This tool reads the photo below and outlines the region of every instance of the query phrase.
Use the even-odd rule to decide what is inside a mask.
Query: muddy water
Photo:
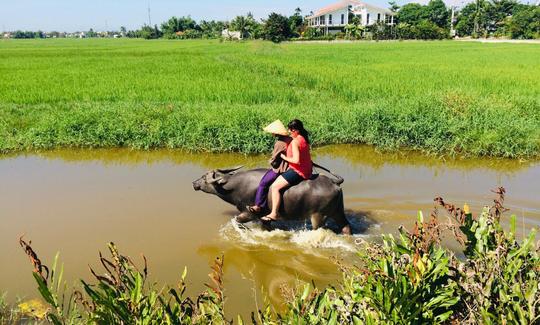
[[[250,167],[265,166],[266,158],[261,156],[249,157],[234,154],[218,155],[189,154],[177,151],[83,150],[63,150],[50,152],[1,157],[0,165],[0,291],[6,291],[12,300],[17,296],[34,297],[36,293],[29,263],[17,243],[17,238],[23,234],[30,239],[43,261],[48,262],[60,251],[68,282],[75,283],[78,278],[89,279],[88,264],[99,268],[97,261],[98,251],[105,251],[107,241],[114,241],[122,252],[136,259],[143,252],[148,257],[151,277],[160,283],[174,284],[187,265],[190,294],[202,291],[213,258],[223,253],[225,257],[225,280],[228,314],[247,313],[256,308],[252,298],[255,294],[260,304],[262,286],[272,302],[279,306],[283,284],[293,285],[299,282],[314,280],[318,286],[334,282],[339,276],[332,257],[354,262],[354,239],[335,235],[328,230],[308,231],[303,230],[264,232],[251,224],[252,231],[241,229],[229,221],[235,212],[231,206],[210,195],[193,191],[190,183],[209,169],[243,164]],[[522,233],[540,224],[540,163],[505,160],[479,160],[475,159],[443,160],[412,153],[384,154],[364,146],[331,146],[316,150],[316,161],[344,176],[345,205],[357,237],[375,240],[380,233],[395,232],[398,225],[411,226],[419,209],[429,213],[432,208],[432,198],[439,196],[458,205],[469,202],[474,213],[493,200],[489,189],[502,185],[508,190],[506,205],[517,215],[519,228]]]

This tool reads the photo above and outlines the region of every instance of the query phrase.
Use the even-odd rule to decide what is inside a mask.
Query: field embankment
[[[3,152],[64,146],[85,147],[126,146],[140,148],[167,147],[211,151],[266,152],[272,140],[260,131],[261,126],[277,118],[286,121],[294,117],[304,120],[316,145],[335,143],[366,143],[389,149],[405,147],[438,154],[458,154],[515,157],[531,157],[540,155],[540,75],[539,46],[532,44],[486,44],[454,42],[357,43],[351,44],[273,44],[261,42],[225,43],[205,41],[75,40],[0,41],[0,148]]]

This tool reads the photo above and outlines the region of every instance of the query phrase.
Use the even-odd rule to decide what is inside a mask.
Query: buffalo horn
[[[217,169],[217,171],[225,174],[233,172],[238,170],[244,167],[245,166],[241,165],[236,167],[225,169]]]
[[[217,177],[219,178],[214,178],[208,181],[209,184],[213,184],[222,180],[223,180],[223,177]]]

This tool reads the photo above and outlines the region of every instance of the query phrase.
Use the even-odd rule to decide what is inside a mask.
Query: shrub
[[[427,40],[430,39],[444,39],[449,37],[448,31],[438,26],[431,21],[423,20],[417,24],[413,30],[414,32],[414,38]]]
[[[271,13],[266,21],[264,25],[264,39],[269,40],[275,43],[279,43],[286,40],[291,36],[291,32],[288,18],[284,16],[280,15],[276,13]]]
[[[397,39],[396,28],[383,22],[379,22],[370,26],[369,26],[367,30],[371,33],[371,38],[374,40],[386,40]]]
[[[302,38],[307,39],[314,39],[323,35],[323,33],[321,29],[320,28],[316,28],[310,27],[306,29],[302,36]]]

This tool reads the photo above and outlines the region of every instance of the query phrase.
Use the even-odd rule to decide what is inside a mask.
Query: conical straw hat
[[[287,130],[281,121],[278,119],[267,126],[263,128],[264,131],[269,133],[281,135],[286,136],[288,135],[288,131]]]

